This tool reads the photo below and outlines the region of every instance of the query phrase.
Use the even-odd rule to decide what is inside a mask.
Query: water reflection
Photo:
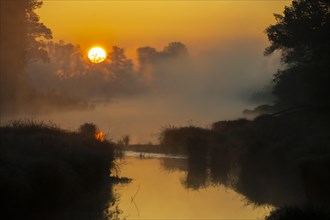
[[[179,171],[186,171],[188,170],[188,166],[187,159],[169,158],[162,158],[160,161],[161,165],[164,169],[165,170],[170,172]]]
[[[121,172],[121,176],[127,176],[134,179],[131,184],[119,185],[115,186],[115,191],[119,196],[119,209],[123,211],[121,218],[134,219],[257,219],[261,219],[270,212],[270,208],[264,207],[255,207],[247,203],[239,194],[232,190],[223,186],[210,186],[196,190],[191,190],[185,187],[182,183],[191,183],[190,179],[193,175],[188,175],[186,171],[190,169],[186,159],[170,158],[156,158],[140,159],[137,157],[128,156],[122,161]],[[203,184],[205,180],[205,172],[203,171],[197,175],[200,175]]]

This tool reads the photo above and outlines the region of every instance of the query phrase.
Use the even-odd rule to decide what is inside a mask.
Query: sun
[[[106,53],[105,50],[99,47],[94,47],[90,49],[88,53],[88,57],[92,63],[99,63],[104,61],[106,57]]]

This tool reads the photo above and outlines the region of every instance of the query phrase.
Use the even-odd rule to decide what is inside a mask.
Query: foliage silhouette
[[[271,212],[266,218],[266,220],[289,220],[294,219],[307,220],[316,219],[329,220],[330,218],[330,212],[325,209],[324,208],[309,204],[302,207],[298,207],[294,206],[290,207],[283,207],[279,209],[277,209]]]
[[[10,219],[19,219],[23,218],[34,219],[107,219],[106,210],[115,203],[116,199],[112,191],[112,185],[122,180],[111,176],[116,167],[115,163],[114,144],[106,140],[101,143],[91,136],[87,137],[81,133],[62,130],[54,125],[28,121],[15,121],[10,124],[0,127],[1,152],[0,157],[0,184],[2,217]],[[125,183],[129,179],[123,179]]]
[[[330,132],[328,128],[330,117],[327,112],[320,112],[314,109],[303,109],[272,116],[268,115],[260,116],[252,121],[244,119],[229,121],[221,121],[212,124],[211,129],[201,129],[207,135],[195,134],[195,128],[183,127],[178,128],[172,127],[163,132],[161,140],[171,140],[163,144],[164,151],[172,153],[183,152],[188,156],[187,178],[183,184],[189,188],[198,189],[211,183],[216,184],[223,184],[232,188],[245,196],[247,200],[257,205],[268,204],[280,207],[280,206],[293,204],[297,205],[310,202],[329,206],[330,190],[329,192],[330,177],[327,171],[330,165],[330,151],[328,143],[330,142]]]
[[[38,0],[24,0],[20,1],[1,1],[1,56],[1,72],[0,70],[1,78],[0,94],[1,96],[1,114],[8,113],[14,113],[20,110],[21,104],[26,104],[30,101],[29,97],[33,97],[35,92],[28,82],[28,78],[25,72],[25,64],[40,59],[46,61],[48,60],[47,54],[45,48],[45,41],[52,39],[52,32],[44,24],[40,22],[38,15],[33,11],[36,9],[41,7],[42,2]]]
[[[282,109],[300,105],[309,106],[317,106],[323,108],[329,108],[330,104],[327,96],[330,92],[329,87],[330,77],[329,73],[330,47],[330,2],[326,0],[294,0],[291,5],[285,8],[283,15],[277,14],[274,15],[276,19],[277,23],[268,27],[266,31],[271,44],[265,51],[265,55],[269,55],[277,50],[280,51],[283,63],[287,65],[286,69],[278,71],[274,78],[275,87],[273,91],[274,95],[278,97],[277,106]]]
[[[330,41],[329,37],[330,31],[330,3],[326,0],[293,0],[291,5],[286,7],[283,15],[278,14],[274,14],[277,22],[275,25],[270,25],[266,30],[267,35],[271,45],[265,49],[265,55],[271,55],[275,50],[280,50],[282,57],[282,61],[287,64],[292,65],[305,63],[309,63],[314,61],[319,62],[329,58]]]

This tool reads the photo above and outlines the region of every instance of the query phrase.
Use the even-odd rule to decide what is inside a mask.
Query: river
[[[134,154],[129,154],[120,163],[120,175],[134,179],[130,184],[118,184],[114,189],[118,199],[118,207],[122,212],[119,219],[263,219],[271,211],[271,207],[256,207],[248,202],[244,197],[231,189],[221,185],[211,185],[197,190],[187,189],[183,183],[186,176],[184,169],[186,159],[178,158],[168,158],[160,156],[150,155],[145,155],[141,158]]]

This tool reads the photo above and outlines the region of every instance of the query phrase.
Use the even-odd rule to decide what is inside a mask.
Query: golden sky
[[[114,99],[106,106],[98,106],[91,112],[64,112],[60,114],[56,112],[44,119],[60,122],[61,126],[71,129],[76,128],[85,121],[90,121],[97,124],[101,130],[110,133],[110,137],[116,139],[123,135],[130,134],[133,143],[146,143],[150,141],[157,143],[157,133],[162,126],[170,124],[175,125],[182,125],[192,121],[203,126],[218,120],[227,120],[242,117],[243,109],[252,109],[260,103],[249,102],[251,94],[267,86],[280,65],[279,55],[264,57],[263,52],[265,47],[269,45],[265,31],[266,27],[276,22],[272,13],[282,13],[285,5],[289,5],[291,1],[285,0],[235,0],[191,1],[187,0],[141,1],[118,1],[110,0],[98,1],[86,0],[82,1],[76,0],[44,0],[44,6],[37,11],[42,22],[53,31],[54,41],[63,40],[67,43],[79,44],[87,56],[87,50],[94,46],[101,46],[109,52],[114,45],[124,48],[128,57],[136,61],[136,48],[148,46],[161,50],[170,42],[179,41],[186,45],[190,54],[188,65],[182,64],[154,66],[151,74],[156,79],[149,89],[153,92],[144,93],[138,97],[125,95],[126,88],[140,88],[134,83],[122,87],[120,83],[118,92],[103,91],[104,95]],[[45,78],[45,66],[31,70],[37,82]],[[44,81],[35,85],[54,86],[53,81],[49,79],[48,84]],[[86,88],[81,84],[79,91],[90,91],[86,82]],[[77,94],[75,87],[71,92]],[[65,63],[72,60],[60,60]],[[47,72],[51,74],[52,67]]]
[[[250,1],[161,1],[77,1],[61,1],[45,0],[42,8],[37,11],[42,20],[53,32],[54,39],[81,45],[82,49],[87,49],[97,44],[109,48],[113,45],[124,47],[131,55],[136,48],[143,46],[150,46],[161,49],[171,41],[180,41],[187,45],[191,51],[200,51],[216,45],[226,44],[232,40],[246,38],[257,38],[266,44],[267,40],[264,30],[270,24],[274,23],[273,13],[282,13],[284,6],[290,4],[288,0]]]

